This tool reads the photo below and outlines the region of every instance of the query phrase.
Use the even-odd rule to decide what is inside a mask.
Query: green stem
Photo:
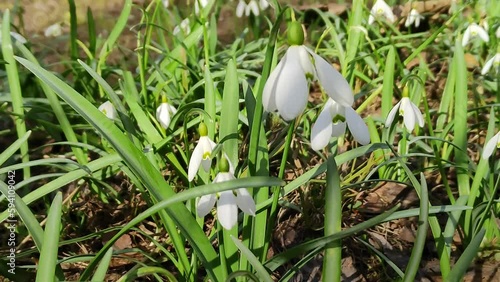
[[[342,196],[341,191],[340,178],[334,156],[332,155],[328,157],[327,164],[326,189],[325,194],[325,222],[324,233],[325,237],[332,235],[341,231],[342,215]],[[342,249],[341,240],[339,239],[327,245],[323,264],[323,281],[341,282],[341,267]]]

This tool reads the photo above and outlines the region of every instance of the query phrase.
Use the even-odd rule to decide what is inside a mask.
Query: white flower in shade
[[[199,15],[201,9],[205,8],[208,5],[209,1],[210,0],[195,0],[195,14],[198,15]],[[201,8],[200,6],[201,4]]]
[[[107,116],[106,117],[112,120],[116,119],[117,117],[117,112],[114,106],[110,101],[107,101],[98,107],[99,112],[100,111]]]
[[[163,128],[167,129],[170,123],[171,119],[171,118],[177,111],[177,109],[173,106],[166,102],[162,102],[156,111],[156,117],[160,124]]]
[[[489,36],[488,34],[482,27],[475,23],[471,23],[467,28],[464,33],[462,40],[462,46],[464,46],[464,47],[468,44],[470,40],[477,37],[481,38],[484,42],[489,42]]]
[[[212,152],[216,145],[207,135],[208,131],[206,125],[202,122],[199,126],[199,131],[200,137],[196,146],[195,147],[190,159],[188,167],[188,180],[192,181],[196,175],[201,165],[206,172],[209,172],[210,170],[212,160],[211,157]]]
[[[162,5],[163,3],[164,8],[168,8],[169,6],[169,0],[162,0]]]
[[[365,145],[370,143],[370,138],[368,128],[363,120],[352,107],[346,107],[341,105],[330,98],[326,103],[311,130],[311,145],[312,149],[317,151],[322,149],[328,144],[331,137],[338,137],[344,134],[346,129],[346,123],[349,128],[355,140],[359,142],[360,144]]]
[[[483,159],[487,159],[492,155],[495,148],[500,148],[500,132],[499,132],[493,136],[486,144],[483,150],[482,157]]]
[[[489,72],[492,67],[495,69],[496,73],[498,73],[500,66],[500,53],[497,53],[497,54],[487,61],[483,67],[481,71],[481,74],[484,75]]]
[[[60,23],[56,23],[47,27],[44,32],[44,36],[47,37],[57,37],[61,35],[62,33],[62,27]]]
[[[292,120],[302,113],[306,106],[308,101],[309,92],[308,77],[311,77],[318,81],[329,97],[333,99],[343,106],[350,107],[354,100],[352,92],[348,83],[336,69],[329,63],[304,45],[298,45],[296,44],[289,47],[285,55],[271,73],[266,82],[263,92],[263,106],[266,112],[271,112],[277,110],[280,115],[286,120]],[[296,24],[295,31],[302,32],[302,26],[296,22],[291,22]],[[288,33],[290,33],[293,26],[290,26]],[[303,41],[303,32],[302,34],[302,43]]]
[[[376,0],[375,4],[372,7],[369,18],[368,23],[369,24],[371,25],[375,20],[376,19],[380,18],[384,18],[391,23],[395,22],[395,17],[393,12],[390,6],[383,0]]]
[[[409,132],[413,131],[416,123],[421,127],[425,126],[424,125],[424,119],[422,114],[417,106],[407,97],[403,97],[391,110],[389,113],[385,124],[388,128],[393,122],[397,113],[403,117],[404,124]]]
[[[255,16],[259,16],[260,12],[260,10],[264,10],[269,6],[268,2],[264,0],[260,0],[258,4],[256,0],[251,0],[247,3],[243,0],[239,0],[236,10],[236,16],[238,17],[242,17],[244,13],[246,15],[244,16],[249,16],[252,12]]]
[[[408,27],[412,25],[413,24],[418,28],[420,24],[420,21],[425,18],[415,9],[411,9],[411,10],[405,22],[405,27]]]
[[[238,188],[234,190],[224,191],[217,194],[204,195],[198,200],[197,207],[197,212],[198,216],[203,217],[208,214],[217,201],[217,217],[223,228],[228,229],[232,229],[237,224],[238,214],[238,207],[245,213],[255,217],[256,207],[254,200],[246,188]],[[234,175],[229,171],[226,164],[226,169],[219,172],[213,182],[214,183],[219,183],[235,179]]]
[[[187,35],[191,33],[190,22],[189,18],[184,18],[186,19],[182,20],[180,24],[174,27],[173,34],[173,35],[177,35],[178,33],[182,31],[183,35]]]

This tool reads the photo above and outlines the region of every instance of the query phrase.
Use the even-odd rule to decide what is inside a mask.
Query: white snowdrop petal
[[[250,215],[255,216],[256,208],[256,206],[253,198],[247,190],[246,188],[240,188],[236,190],[237,194],[236,201],[239,208],[245,213]]]
[[[317,80],[317,76],[314,65],[311,59],[311,55],[308,53],[310,52],[307,47],[306,47],[302,45],[300,46],[290,46],[289,49],[295,49],[294,52],[296,52],[298,55],[300,63],[305,74],[309,74],[313,76],[315,80],[316,78]]]
[[[353,136],[356,141],[363,145],[366,145],[370,143],[370,137],[368,128],[364,121],[357,113],[354,109],[350,108],[346,108],[345,111],[345,116],[349,129]]]
[[[268,78],[264,87],[263,94],[263,107],[266,112],[272,112],[277,110],[276,101],[276,94],[277,82],[281,77],[282,71],[287,59],[286,53],[285,55],[275,68],[271,73]]]
[[[388,115],[386,119],[385,125],[386,127],[390,127],[392,124],[396,115],[399,111],[399,106],[400,108],[401,101],[399,101],[391,110]]]
[[[482,157],[483,159],[487,159],[492,155],[495,148],[496,147],[498,147],[498,145],[500,137],[500,131],[492,137],[486,144],[483,149]]]
[[[405,97],[400,101],[402,101],[400,111],[403,111],[403,119],[405,126],[409,132],[412,132],[414,128],[415,124],[415,117],[414,110],[409,99],[410,98]]]
[[[328,103],[321,112],[318,117],[311,130],[311,148],[316,151],[320,150],[327,146],[332,135],[332,117],[329,110]]]
[[[236,15],[239,19],[240,18],[242,17],[244,12],[245,12],[246,4],[243,0],[240,0],[236,8]]]
[[[470,39],[471,28],[470,26],[465,30],[462,40],[462,46],[465,47],[468,43]]]
[[[264,10],[268,8],[269,6],[269,4],[267,0],[260,0],[259,3],[260,6],[262,10]]]
[[[425,122],[423,116],[423,115],[420,110],[415,104],[411,103],[412,109],[413,107],[414,115],[416,118],[419,126],[422,127],[424,126]]]
[[[252,12],[255,16],[258,16],[260,14],[260,10],[256,1],[254,0],[252,0],[248,3],[247,8],[248,10]],[[251,14],[249,13],[251,12],[247,12],[247,15]]]
[[[302,113],[307,104],[309,90],[307,81],[299,60],[297,49],[290,48],[287,52],[285,65],[283,67],[279,78],[276,83],[276,104],[279,114],[286,120],[292,120]]]
[[[478,35],[483,41],[488,42],[489,42],[489,36],[487,32],[482,28],[478,26],[477,27],[476,31]]]
[[[203,157],[203,147],[200,143],[200,140],[197,145],[196,145],[190,158],[189,164],[188,167],[188,180],[191,181],[193,180],[197,173],[201,164]]]
[[[210,195],[205,195],[200,198],[199,197],[198,203],[196,209],[197,209],[197,213],[199,217],[203,217],[208,214],[213,207],[214,207],[216,200],[216,196],[213,194],[208,194]]]
[[[329,96],[336,102],[343,106],[348,107],[352,106],[354,101],[354,97],[350,86],[344,77],[329,63],[321,57],[310,50],[313,57],[319,82]]]
[[[346,127],[346,123],[344,122],[337,122],[332,124],[332,136],[335,137],[339,137],[345,134]]]
[[[492,66],[494,61],[495,57],[492,58],[486,62],[481,71],[481,74],[484,75],[487,73],[488,73]]]
[[[237,222],[238,210],[235,197],[232,191],[224,191],[220,193],[219,199],[217,203],[217,217],[222,226],[226,229],[230,229],[234,227]]]

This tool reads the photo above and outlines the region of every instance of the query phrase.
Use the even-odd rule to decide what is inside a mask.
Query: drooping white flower
[[[331,137],[338,137],[344,134],[346,129],[346,123],[349,128],[355,140],[359,142],[360,144],[365,145],[370,143],[370,138],[368,128],[363,120],[352,107],[346,107],[341,105],[330,98],[329,98],[311,130],[311,148],[317,151],[322,149],[328,144]]]
[[[492,155],[495,148],[500,148],[500,131],[492,137],[486,144],[483,149],[482,157],[483,159],[487,159]]]
[[[116,119],[117,117],[117,112],[114,106],[110,101],[107,101],[98,107],[99,112],[100,111],[107,116],[106,117],[112,120]]]
[[[263,92],[263,106],[266,112],[271,112],[277,110],[280,115],[286,120],[292,120],[302,113],[307,104],[309,93],[308,76],[316,79],[328,95],[330,97],[343,106],[349,107],[353,104],[354,98],[349,84],[333,66],[304,45],[293,44],[287,50],[285,55],[271,73],[265,85]],[[297,30],[303,31],[299,23],[293,22],[298,24]]]
[[[371,25],[375,20],[375,19],[384,18],[391,23],[395,22],[395,17],[393,12],[390,6],[383,0],[377,0],[373,6],[372,7],[369,18],[368,23],[369,24]]]
[[[208,130],[204,123],[200,123],[199,127],[199,131],[200,137],[196,146],[195,147],[190,159],[188,167],[188,180],[192,181],[196,175],[201,165],[206,172],[209,172],[210,170],[212,160],[211,157],[212,151],[216,145],[207,135]]]
[[[498,73],[500,66],[500,52],[498,53],[486,62],[481,71],[481,74],[484,75],[489,72],[492,67],[495,69],[496,73]]]
[[[47,27],[44,31],[44,36],[47,37],[57,37],[61,35],[62,33],[62,27],[60,23],[56,23]]]
[[[169,6],[169,0],[162,0],[162,5],[163,3],[164,8],[168,8]]]
[[[488,42],[489,42],[489,36],[487,32],[482,27],[475,23],[471,23],[467,28],[464,33],[462,40],[462,46],[464,47],[469,43],[471,39],[478,37],[482,39],[483,41]]]
[[[269,5],[267,1],[265,0],[260,0],[258,4],[256,0],[251,0],[247,3],[243,0],[239,0],[236,10],[236,16],[238,17],[242,17],[243,13],[248,17],[251,13],[256,16],[259,16],[260,12],[260,10],[265,10]]]
[[[184,18],[186,19],[182,20],[180,24],[174,27],[173,34],[173,35],[177,35],[178,33],[182,31],[183,35],[187,35],[191,33],[190,22],[189,18]]]
[[[177,109],[173,106],[166,102],[162,102],[156,111],[156,117],[158,121],[163,128],[167,129],[170,123],[171,119],[171,118],[177,111]]]
[[[198,216],[203,217],[208,214],[217,201],[217,217],[223,228],[227,229],[231,229],[237,224],[238,214],[238,207],[245,213],[255,217],[256,207],[254,200],[246,188],[238,188],[234,190],[224,191],[217,194],[211,194],[202,196],[198,201],[197,206],[197,212]],[[217,175],[213,182],[214,183],[219,183],[235,179],[234,175],[228,171],[228,166],[226,165],[225,169],[219,169],[221,170]],[[226,159],[222,158],[221,161]],[[219,167],[223,167],[220,164]]]
[[[416,123],[421,127],[425,126],[424,125],[424,119],[422,114],[417,106],[407,97],[403,97],[391,110],[389,113],[385,123],[386,127],[388,127],[392,124],[397,112],[401,116],[403,116],[403,120],[405,126],[409,132],[413,131]]]
[[[405,27],[409,27],[410,26],[414,23],[417,28],[419,27],[420,23],[421,20],[425,18],[417,11],[417,10],[413,8],[410,12],[405,22]]]
[[[195,0],[195,14],[198,15],[199,15],[201,9],[202,9],[208,5],[209,0]]]

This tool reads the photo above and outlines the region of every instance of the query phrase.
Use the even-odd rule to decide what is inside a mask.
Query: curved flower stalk
[[[312,149],[317,151],[322,149],[328,144],[331,137],[338,137],[344,134],[346,129],[346,125],[348,126],[355,140],[361,144],[366,145],[370,143],[370,139],[368,127],[363,120],[352,107],[344,107],[330,98],[326,103],[311,130],[311,145]]]
[[[373,6],[372,6],[368,22],[369,26],[375,22],[375,19],[385,18],[388,22],[392,23],[395,22],[395,16],[390,6],[383,0],[377,0]]]
[[[292,120],[302,113],[307,104],[309,92],[308,77],[318,81],[327,94],[331,98],[343,106],[348,107],[352,105],[354,100],[352,92],[348,83],[336,69],[332,65],[316,54],[310,49],[303,45],[304,39],[303,29],[299,23],[294,21],[290,25],[288,31],[288,42],[291,46],[287,50],[285,55],[272,72],[266,82],[263,92],[263,106],[265,111],[270,112],[277,110],[280,115],[286,120]]]
[[[264,11],[269,5],[269,3],[265,0],[260,0],[258,4],[256,0],[251,0],[247,3],[243,0],[239,0],[238,4],[236,8],[236,16],[240,18],[244,15],[243,14],[248,17],[251,13],[255,15],[255,16],[259,16],[261,10]]]
[[[98,110],[102,112],[102,113],[106,115],[106,117],[112,120],[116,119],[117,117],[117,112],[114,106],[110,101],[106,101],[98,107]]]
[[[245,213],[249,215],[255,216],[256,206],[252,197],[246,188],[237,188],[236,190],[224,191],[216,194],[205,195],[198,199],[197,210],[198,216],[203,217],[208,214],[217,201],[217,217],[223,228],[228,229],[232,229],[237,224],[238,214],[238,207]],[[219,183],[235,179],[233,173],[229,172],[230,168],[228,160],[224,157],[219,160],[219,172],[213,181],[213,183]]]
[[[211,157],[212,152],[216,145],[207,135],[208,134],[208,130],[205,124],[201,122],[198,129],[200,137],[196,146],[195,147],[190,159],[188,167],[188,180],[192,181],[196,175],[201,165],[206,172],[209,172],[210,170],[212,160]]]
[[[500,131],[492,137],[486,144],[483,150],[482,157],[483,159],[487,159],[492,155],[495,148],[500,148]]]
[[[500,66],[500,52],[497,52],[497,54],[487,61],[483,67],[481,71],[481,74],[484,75],[489,72],[492,67],[493,67],[497,74],[498,74]]]
[[[175,107],[168,103],[165,97],[165,95],[162,102],[159,106],[156,111],[156,117],[161,126],[166,129],[168,128],[171,121],[171,117],[176,114],[177,110]]]
[[[484,28],[475,23],[470,23],[464,33],[462,40],[462,46],[465,47],[471,40],[472,39],[479,37],[481,39],[486,42],[489,42],[489,36],[487,32],[486,32]]]
[[[184,18],[186,19],[182,20],[180,24],[174,27],[173,34],[174,35],[180,34],[181,30],[184,35],[188,35],[191,33],[190,22],[189,18]]]
[[[58,36],[62,35],[62,27],[60,23],[56,23],[47,27],[44,31],[44,36],[47,37],[58,37]]]
[[[420,127],[424,127],[424,121],[423,116],[418,107],[410,100],[408,96],[404,96],[390,111],[386,120],[385,126],[388,127],[392,124],[397,113],[403,117],[403,121],[406,128],[411,133],[417,123]],[[402,92],[405,93],[406,89]]]
[[[413,8],[410,12],[405,22],[405,27],[408,27],[412,25],[413,23],[417,29],[420,25],[420,21],[424,19],[424,18],[417,10]]]

